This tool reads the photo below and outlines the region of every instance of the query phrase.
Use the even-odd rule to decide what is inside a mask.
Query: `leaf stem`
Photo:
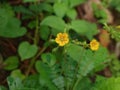
[[[39,21],[38,16],[36,16],[36,28],[34,38],[34,44],[37,45],[39,40],[38,41],[39,38],[38,37],[39,25],[38,27]]]
[[[30,65],[29,65],[25,75],[28,76],[30,72],[30,71],[34,64],[36,59],[45,51],[47,47],[43,47],[38,53],[36,56],[31,59]]]
[[[82,76],[80,75],[76,78],[78,78],[74,85],[73,86],[73,90],[75,90],[78,84],[82,78]],[[77,65],[75,71],[76,76],[80,65],[80,59]],[[84,49],[85,51],[84,46],[81,51],[83,52],[80,57],[82,57],[84,53]]]
[[[76,88],[82,78],[80,75],[79,77],[75,83],[73,87],[73,90],[76,90]]]

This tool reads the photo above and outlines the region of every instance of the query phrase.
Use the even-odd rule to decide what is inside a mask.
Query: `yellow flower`
[[[58,45],[59,43],[59,46],[63,46],[69,42],[68,34],[66,33],[58,33],[56,39],[55,40]]]
[[[99,48],[99,42],[97,40],[93,39],[90,43],[90,49],[94,51],[98,50]]]

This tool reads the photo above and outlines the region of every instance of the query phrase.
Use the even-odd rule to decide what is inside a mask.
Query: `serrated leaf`
[[[22,87],[23,89],[22,81],[18,78],[14,78],[9,76],[8,78],[7,76],[8,87],[9,85],[9,90],[18,90],[22,89],[23,90]]]
[[[41,23],[41,25],[46,25],[59,31],[59,32],[63,32],[65,28],[66,24],[65,23],[60,17],[54,16],[49,16],[45,18]]]
[[[17,56],[10,56],[12,57],[8,57],[3,63],[5,65],[4,68],[6,70],[12,70],[17,68],[19,64],[19,61]]]
[[[115,77],[117,78],[113,77],[112,78],[108,78],[108,79],[105,78],[101,80],[97,80],[94,85],[94,87],[89,90],[119,90],[120,88],[120,77]]]
[[[23,84],[25,87],[34,88],[36,90],[42,90],[42,87],[40,84],[39,79],[39,75],[37,74],[33,75],[30,75],[24,79]],[[40,87],[41,89],[39,89]],[[33,84],[33,82],[34,82],[34,83]],[[43,90],[44,90],[44,89],[43,88]]]
[[[42,63],[41,61],[37,61],[35,67],[36,65],[36,69],[40,74],[40,79],[41,85],[42,83],[44,87],[46,85],[49,89],[50,90],[57,90],[57,89],[53,83],[52,84],[50,73],[50,69],[47,65],[46,67],[46,64]]]
[[[107,62],[108,59],[107,59],[109,55],[108,56],[108,52],[106,48],[102,47],[101,47],[98,49],[99,50],[94,53],[94,58],[95,62],[94,62],[96,67],[106,62]]]
[[[71,28],[77,32],[78,33],[85,36],[89,39],[92,39],[94,35],[98,33],[96,24],[93,24],[83,20],[75,20],[71,22]]]
[[[41,59],[42,59],[45,64],[46,62],[49,66],[53,66],[56,62],[56,57],[51,53],[45,53],[41,55]]]
[[[71,57],[76,61],[79,62],[79,61],[81,57],[82,52],[83,53],[84,48],[80,46],[73,44],[69,44],[66,48],[66,50],[67,54]]]
[[[35,56],[36,52],[37,54],[38,47],[36,45],[32,45],[26,41],[24,42],[23,42],[19,45],[18,52],[20,56],[22,61],[26,59],[33,58],[31,57]]]
[[[73,20],[77,17],[77,13],[75,9],[69,9],[66,14],[67,14],[68,17]]]
[[[85,76],[89,73],[94,69],[94,62],[93,55],[92,51],[88,50],[83,51],[84,54],[81,56],[81,60],[79,66],[79,71],[78,71],[80,75]]]
[[[67,7],[65,3],[55,3],[53,7],[54,9],[55,14],[60,17],[63,18],[67,10]]]

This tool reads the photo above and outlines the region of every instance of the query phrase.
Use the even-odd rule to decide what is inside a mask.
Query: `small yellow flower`
[[[94,51],[98,50],[99,48],[99,42],[97,40],[93,39],[90,43],[90,49]]]
[[[58,45],[59,43],[59,46],[63,46],[69,42],[68,34],[66,33],[58,33],[56,39],[55,40]]]

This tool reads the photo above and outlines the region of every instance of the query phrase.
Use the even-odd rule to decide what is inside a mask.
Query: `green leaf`
[[[12,71],[10,76],[14,78],[20,78],[21,80],[25,79],[25,75],[23,75],[21,71],[18,69]]]
[[[69,0],[70,3],[70,7],[73,7],[81,4],[85,2],[87,0]]]
[[[107,59],[109,55],[108,56],[108,52],[106,48],[102,47],[101,47],[98,49],[99,50],[94,53],[94,58],[95,62],[94,62],[96,67],[106,62],[108,62],[108,59]]]
[[[75,20],[71,22],[71,28],[77,32],[78,33],[85,36],[89,39],[92,39],[94,35],[96,35],[98,33],[96,24],[93,24],[83,20]]]
[[[51,53],[45,53],[41,55],[41,57],[44,63],[46,63],[50,66],[53,66],[56,62],[56,57]]]
[[[120,77],[114,78],[116,77],[113,77],[111,78],[99,80],[96,81],[93,88],[89,89],[92,90],[120,90]]]
[[[63,18],[66,13],[67,9],[67,7],[65,3],[55,3],[53,7],[54,9],[55,14],[60,17]]]
[[[23,85],[26,87],[30,88],[34,88],[34,90],[44,90],[40,84],[39,79],[39,75],[37,74],[33,74],[35,75],[30,75],[24,79],[26,80],[23,81]],[[34,82],[34,83],[33,84],[33,82]]]
[[[75,9],[69,9],[66,14],[67,14],[68,17],[73,20],[77,17],[77,13]]]
[[[17,56],[11,56],[7,58],[3,63],[5,65],[4,69],[7,70],[12,70],[17,68],[19,64],[19,61]]]
[[[48,38],[50,34],[50,29],[46,26],[41,26],[40,29],[39,33],[40,31],[40,37],[44,40],[48,40]]]
[[[39,14],[44,11],[52,13],[53,12],[53,8],[52,5],[45,3],[40,3],[38,4],[32,4],[29,6],[30,10],[36,13],[37,14]]]
[[[67,48],[66,46],[66,51],[68,55],[74,59],[75,61],[79,62],[80,59],[84,49],[83,47],[73,44],[68,44]]]
[[[50,90],[57,90],[57,89],[54,84],[53,84],[51,80],[51,75],[50,77],[51,73],[50,75],[50,69],[47,65],[46,67],[46,64],[42,63],[41,61],[37,61],[36,64],[36,69],[40,74],[40,82],[44,87],[46,85],[49,89]]]
[[[28,59],[34,57],[37,52],[38,48],[36,45],[31,45],[29,42],[25,41],[26,42],[23,42],[19,45],[18,52],[20,56],[22,61],[26,59]]]
[[[81,57],[81,61],[80,61],[78,73],[83,76],[85,76],[89,73],[94,69],[94,65],[93,52],[90,50],[85,50],[84,52],[83,50],[83,55]]]
[[[7,11],[6,9],[1,9],[0,14],[0,36],[10,38],[14,38],[19,37],[25,35],[26,31],[27,31],[25,27],[20,27],[20,21],[16,18],[12,16],[14,15],[10,15]]]
[[[9,90],[18,90],[22,89],[23,90],[22,87],[23,89],[22,81],[18,78],[8,77],[7,80],[9,88]]]
[[[66,25],[64,21],[59,17],[55,16],[49,16],[45,18],[41,23],[41,25],[46,25],[57,30],[59,31],[57,32],[63,32],[65,28],[65,24]]]

